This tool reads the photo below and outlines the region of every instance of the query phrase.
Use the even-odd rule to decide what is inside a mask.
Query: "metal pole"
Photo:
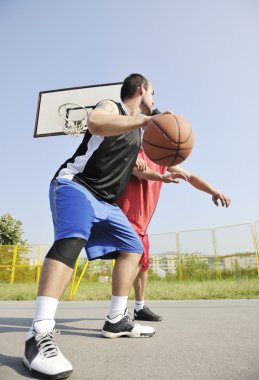
[[[14,246],[13,255],[12,263],[11,272],[10,283],[13,284],[15,276],[15,269],[17,256],[18,250],[18,246],[16,245]]]

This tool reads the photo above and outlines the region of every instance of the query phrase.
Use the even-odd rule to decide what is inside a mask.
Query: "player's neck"
[[[139,101],[137,97],[132,97],[134,98],[126,99],[125,99],[123,103],[125,106],[130,116],[136,116],[140,114],[141,112]]]

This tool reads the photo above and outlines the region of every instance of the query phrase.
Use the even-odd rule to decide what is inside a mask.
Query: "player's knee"
[[[140,261],[140,265],[138,266],[140,266],[140,270],[144,272],[148,271],[149,269],[149,263],[141,263]]]
[[[65,238],[67,239],[63,239],[55,241],[45,258],[52,259],[59,261],[72,268],[73,269],[75,265],[77,259],[82,249],[85,245],[86,244],[86,240],[85,239],[77,238]]]
[[[140,260],[139,264],[140,270],[146,272],[144,271],[148,271],[149,267],[149,258],[143,254]]]

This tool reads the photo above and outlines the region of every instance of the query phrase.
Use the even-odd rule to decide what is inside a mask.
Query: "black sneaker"
[[[34,374],[44,379],[54,380],[67,378],[72,373],[73,369],[70,363],[61,352],[54,339],[53,334],[57,331],[53,330],[56,321],[39,321],[34,323],[34,330],[30,330],[27,335],[25,343],[25,352],[23,360],[24,365]],[[51,332],[45,332],[47,328]]]
[[[102,335],[107,338],[115,338],[123,336],[126,336],[134,338],[149,337],[153,336],[155,333],[155,328],[147,326],[143,326],[139,324],[137,324],[131,316],[125,313],[123,317],[119,316],[111,320],[108,316],[102,329]]]
[[[154,322],[162,321],[162,316],[158,315],[151,311],[148,307],[144,305],[143,309],[137,312],[138,311],[134,310],[134,319],[138,320],[151,321],[156,321]]]

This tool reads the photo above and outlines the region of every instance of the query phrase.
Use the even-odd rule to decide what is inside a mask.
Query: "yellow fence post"
[[[89,260],[88,262],[87,260],[82,271],[74,289],[70,294],[70,298],[68,299],[72,300],[73,299],[80,284],[86,270],[89,264]]]
[[[70,301],[72,299],[73,289],[76,276],[78,267],[79,260],[79,256],[78,256],[74,269],[71,283],[69,297]]]
[[[177,255],[178,253],[178,267],[179,279],[180,281],[183,280],[183,270],[181,258],[180,249],[180,241],[179,232],[177,232],[176,235]]]
[[[254,246],[255,250],[256,261],[257,267],[258,277],[259,275],[259,249],[257,237],[255,225],[253,224],[251,224],[252,233],[253,237]]]
[[[37,266],[36,269],[36,284],[39,284],[40,275],[41,271],[41,266],[42,250],[42,245],[39,245],[38,248]]]
[[[219,260],[217,252],[217,245],[216,234],[214,229],[212,229],[212,236],[213,248],[215,263],[216,271],[216,275],[218,280],[221,280],[221,273]]]
[[[14,247],[13,254],[12,265],[11,272],[10,283],[13,284],[15,276],[15,270],[17,255],[18,251],[18,247],[16,244]]]

